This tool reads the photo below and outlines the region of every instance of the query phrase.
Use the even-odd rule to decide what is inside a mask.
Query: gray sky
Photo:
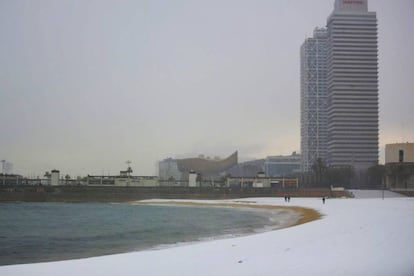
[[[315,26],[326,26],[326,20],[333,9],[333,0],[210,0],[206,1],[174,0],[132,0],[128,1],[78,0],[0,0],[0,158],[14,163],[14,172],[26,175],[38,175],[55,168],[73,176],[106,173],[115,174],[126,167],[125,161],[131,160],[135,175],[154,175],[156,162],[167,157],[181,157],[201,154],[225,157],[237,149],[241,160],[284,154],[300,150],[300,65],[299,49],[305,38],[311,36]],[[414,142],[414,57],[413,52],[414,0],[369,0],[369,10],[377,12],[379,26],[380,100],[380,129],[381,163],[385,144],[406,141]]]

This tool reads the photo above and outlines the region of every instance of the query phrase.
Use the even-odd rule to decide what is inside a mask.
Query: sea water
[[[0,265],[41,262],[80,258],[141,250],[180,243],[198,241],[202,239],[250,233],[267,227],[276,228],[284,225],[284,221],[292,217],[292,213],[284,211],[274,212],[253,211],[248,209],[189,206],[165,206],[95,203],[0,203]]]

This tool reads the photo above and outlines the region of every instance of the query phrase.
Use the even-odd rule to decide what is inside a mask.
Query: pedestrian
[[[287,197],[288,202],[290,202],[290,196]]]
[[[325,197],[322,198],[323,204],[325,204]]]

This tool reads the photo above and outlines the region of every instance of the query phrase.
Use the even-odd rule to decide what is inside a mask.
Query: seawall
[[[285,196],[296,197],[348,197],[351,195],[346,191],[332,191],[329,189],[294,189],[260,188],[246,188],[194,187],[117,187],[113,186],[109,187],[105,186],[0,186],[0,201],[51,202],[124,202],[147,199],[225,199],[255,197],[281,197]]]

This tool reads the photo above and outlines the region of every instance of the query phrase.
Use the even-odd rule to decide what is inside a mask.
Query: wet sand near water
[[[171,205],[194,206],[201,206],[224,207],[247,208],[261,209],[272,210],[288,210],[293,211],[300,214],[299,219],[294,223],[285,227],[289,227],[302,224],[316,220],[320,219],[323,215],[314,209],[297,206],[292,206],[270,205],[255,205],[256,202],[252,201],[248,201],[241,203],[220,203],[214,202],[210,203],[206,202],[184,201],[177,201],[171,200],[169,201],[142,201],[134,202],[134,204],[143,204],[166,205]]]

